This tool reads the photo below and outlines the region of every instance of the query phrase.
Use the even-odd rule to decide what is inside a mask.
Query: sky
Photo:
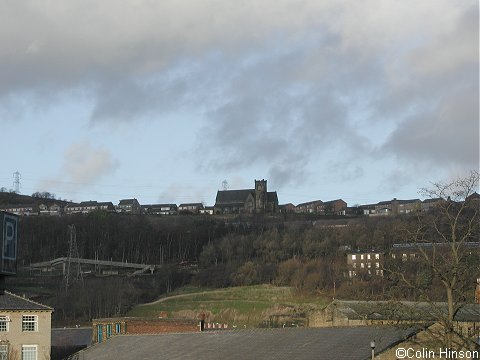
[[[254,179],[268,179],[268,191],[277,191],[280,204],[343,198],[349,205],[375,203],[383,200],[419,198],[418,190],[437,182],[461,177],[479,168],[479,1],[475,0],[149,0],[0,0],[0,117],[2,164],[0,171],[0,187],[13,188],[13,173],[20,172],[20,193],[29,195],[38,191],[48,191],[60,198],[78,202],[89,200],[118,202],[122,198],[137,198],[141,204],[201,202],[211,206],[225,179],[229,189],[254,188]]]

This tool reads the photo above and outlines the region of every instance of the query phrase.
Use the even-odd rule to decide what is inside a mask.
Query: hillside
[[[34,197],[26,195],[19,194],[12,192],[0,192],[0,205],[15,205],[32,204],[36,204],[38,205],[42,203],[48,205],[55,203],[60,205],[64,205],[68,203],[67,201],[48,198]]]
[[[128,316],[149,317],[167,316],[172,317],[198,318],[202,313],[206,315],[206,322],[227,324],[231,327],[272,327],[291,326],[306,326],[309,312],[323,307],[331,300],[327,297],[309,294],[303,295],[296,293],[292,287],[278,287],[270,285],[255,285],[209,290],[192,287],[184,287],[168,296],[151,303],[136,306],[127,314]]]

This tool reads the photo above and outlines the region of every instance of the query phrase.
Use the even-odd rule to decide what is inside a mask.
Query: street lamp
[[[370,342],[371,352],[371,359],[374,360],[375,354],[375,347],[376,345],[374,340]]]

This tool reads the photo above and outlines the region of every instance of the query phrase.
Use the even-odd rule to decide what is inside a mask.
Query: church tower
[[[263,179],[261,180],[255,180],[255,204],[256,212],[265,212],[267,204],[266,205],[267,199],[267,181]]]

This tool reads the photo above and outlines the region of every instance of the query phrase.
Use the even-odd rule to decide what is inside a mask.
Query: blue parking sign
[[[17,256],[18,225],[18,216],[0,211],[0,253],[1,257],[0,262],[0,274],[7,275],[12,275],[16,274]]]
[[[17,229],[17,219],[7,215],[4,220],[4,240],[3,255],[4,259],[11,260],[16,260],[16,251]]]

